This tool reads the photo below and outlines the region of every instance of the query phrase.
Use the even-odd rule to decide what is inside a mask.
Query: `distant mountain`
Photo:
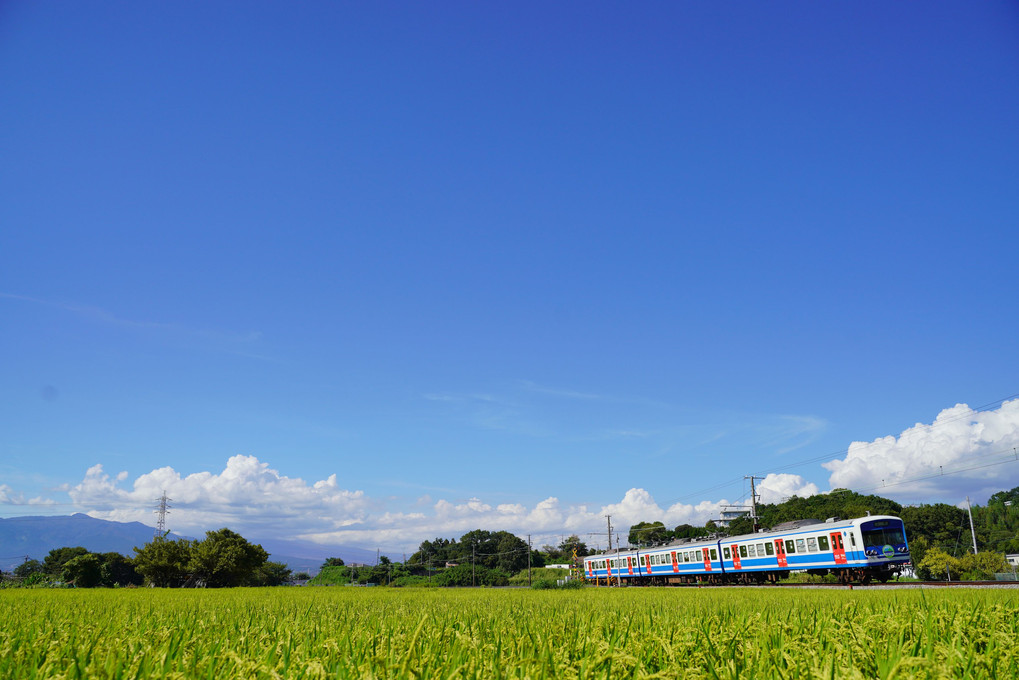
[[[118,552],[127,556],[134,556],[133,547],[139,547],[152,540],[155,529],[139,522],[117,522],[99,519],[78,513],[70,516],[35,516],[0,519],[0,570],[9,571],[27,558],[42,560],[50,550],[61,547],[81,546],[93,552]],[[244,535],[250,542],[260,544],[270,555],[270,559],[286,563],[292,570],[317,572],[320,565],[328,557],[339,557],[350,563],[375,564],[376,552],[362,549],[342,546],[327,546],[306,541],[265,539],[261,541],[258,536]],[[171,533],[168,538],[177,539],[183,536]]]
[[[93,552],[119,552],[129,556],[133,555],[133,547],[140,546],[152,540],[155,529],[138,522],[114,522],[94,518],[84,514],[78,513],[70,516],[34,516],[0,519],[0,569],[7,570],[23,561],[25,557],[42,560],[51,549],[67,546],[81,546]],[[172,533],[171,538],[181,538]]]

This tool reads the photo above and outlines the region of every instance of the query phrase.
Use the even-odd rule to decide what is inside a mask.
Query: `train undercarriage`
[[[714,574],[634,576],[587,579],[597,585],[666,586],[701,585],[761,585],[776,584],[790,575],[791,570],[777,571],[735,571]],[[901,572],[901,565],[878,565],[867,567],[857,567],[837,569],[809,569],[806,573],[819,576],[834,575],[838,583],[846,585],[855,584],[866,585],[876,581],[885,583]]]

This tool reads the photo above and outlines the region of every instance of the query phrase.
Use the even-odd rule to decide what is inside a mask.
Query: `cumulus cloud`
[[[879,438],[871,442],[853,442],[845,458],[825,463],[824,467],[831,472],[829,480],[832,488],[842,487],[857,490],[873,490],[877,493],[907,500],[928,501],[954,495],[968,495],[982,499],[990,494],[1019,484],[1019,462],[1014,452],[1019,445],[1019,400],[1006,401],[995,411],[975,411],[963,403],[941,411],[931,424],[919,423],[895,436]]]
[[[95,517],[119,521],[140,521],[151,525],[155,523],[153,508],[164,490],[172,500],[168,526],[176,532],[199,536],[206,530],[227,526],[256,538],[296,538],[334,545],[364,545],[411,551],[424,539],[459,536],[472,529],[506,530],[521,536],[531,534],[534,544],[557,543],[563,534],[578,533],[592,545],[604,545],[605,515],[612,515],[612,524],[621,535],[638,521],[662,521],[669,527],[685,523],[700,525],[718,515],[720,506],[730,503],[724,499],[693,504],[676,503],[663,508],[646,489],[632,488],[617,502],[595,506],[562,503],[558,497],[549,497],[532,504],[516,502],[491,503],[477,497],[455,502],[444,498],[372,499],[361,491],[342,489],[335,474],[314,483],[284,475],[252,456],[232,456],[222,470],[184,475],[170,467],[158,468],[129,481],[125,473],[110,475],[98,463],[87,470],[82,481],[65,490],[75,505]],[[805,495],[816,492],[816,487],[793,475],[771,475],[761,484],[762,494]],[[8,487],[0,485],[0,500],[16,496]]]
[[[790,474],[777,474],[773,473],[766,476],[757,486],[757,490],[760,496],[760,502],[770,504],[780,503],[793,496],[807,497],[820,493],[819,489],[816,484],[808,482],[798,475]]]
[[[75,504],[88,509],[90,515],[111,520],[152,522],[151,508],[164,491],[172,500],[172,525],[184,531],[205,528],[217,528],[229,522],[232,526],[269,527],[281,537],[306,529],[329,530],[364,522],[371,505],[363,492],[340,489],[335,474],[310,484],[301,479],[284,476],[252,456],[237,455],[230,458],[221,473],[201,472],[183,476],[171,467],[159,468],[138,477],[130,489],[119,486],[127,477],[122,473],[111,479],[99,463],[88,469],[83,480],[69,489],[68,493]]]

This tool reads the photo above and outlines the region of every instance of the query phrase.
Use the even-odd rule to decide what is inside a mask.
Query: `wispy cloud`
[[[526,380],[522,380],[517,383],[523,388],[531,392],[557,397],[569,399],[586,400],[605,400],[609,398],[602,395],[566,389],[559,389],[545,386]]]
[[[234,347],[234,352],[251,358],[264,359],[268,358],[251,352],[235,350],[239,346],[249,346],[259,341],[263,334],[259,331],[233,332],[213,329],[197,328],[179,324],[145,320],[139,320],[123,318],[103,308],[95,306],[72,304],[4,292],[0,292],[0,298],[44,306],[68,312],[94,323],[136,331],[149,331],[180,338],[185,337]]]
[[[22,493],[16,491],[11,487],[6,484],[0,484],[0,505],[15,506],[52,506],[57,505],[56,501],[41,496],[33,498],[26,499]]]

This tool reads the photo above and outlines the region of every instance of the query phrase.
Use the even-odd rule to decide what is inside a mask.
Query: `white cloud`
[[[1019,485],[1019,463],[1013,451],[1019,445],[1019,400],[1004,402],[997,410],[977,412],[962,404],[943,410],[931,424],[917,424],[898,435],[876,439],[872,442],[853,442],[844,458],[823,464],[831,473],[829,481],[832,488],[842,487],[910,500],[933,501],[956,495],[971,495],[975,502],[996,491]]]
[[[604,545],[605,515],[610,515],[617,532],[624,535],[632,522],[663,521],[669,527],[684,523],[701,524],[718,515],[719,506],[728,501],[706,501],[693,505],[678,503],[663,509],[646,489],[632,488],[618,502],[601,506],[565,505],[555,496],[530,504],[516,502],[490,503],[477,497],[455,502],[443,498],[373,499],[361,492],[342,489],[335,475],[311,483],[286,476],[252,456],[231,456],[220,472],[205,471],[184,475],[170,467],[157,468],[129,482],[124,474],[108,475],[101,464],[90,467],[81,482],[66,489],[74,504],[92,516],[119,521],[140,521],[150,525],[155,524],[154,507],[163,490],[172,499],[168,525],[175,532],[199,536],[205,531],[225,526],[257,538],[297,538],[328,544],[414,550],[422,540],[438,537],[457,537],[472,529],[506,530],[521,536],[531,534],[534,545],[559,542],[559,536],[576,532],[592,545]],[[764,483],[765,490],[774,487],[777,493],[802,492],[802,479],[788,475]],[[0,485],[0,499],[12,498],[13,490]]]
[[[816,484],[807,482],[800,475],[786,474],[777,474],[773,473],[766,476],[757,487],[761,503],[773,504],[782,502],[793,496],[808,497],[819,493],[819,489]]]
[[[153,522],[152,510],[156,500],[164,491],[172,499],[171,524],[177,531],[218,528],[228,523],[232,526],[258,528],[265,526],[278,536],[286,536],[312,528],[321,531],[352,525],[364,520],[371,504],[361,491],[350,491],[339,488],[335,474],[309,485],[304,480],[284,476],[253,456],[232,456],[221,473],[199,472],[185,477],[170,467],[159,468],[138,477],[130,489],[121,488],[122,475],[112,478],[104,472],[101,464],[88,469],[82,482],[70,488],[68,493],[75,504],[89,510],[90,515],[110,520]]]
[[[5,484],[0,484],[0,505],[35,506],[49,506],[57,504],[54,500],[40,496],[34,498],[26,499],[23,493],[17,492],[11,487]]]

